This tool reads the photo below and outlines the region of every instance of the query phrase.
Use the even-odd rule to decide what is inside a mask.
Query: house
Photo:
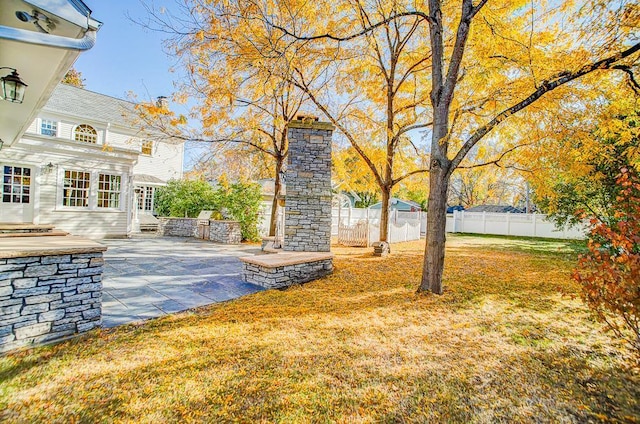
[[[403,212],[417,212],[422,210],[421,206],[416,202],[409,200],[404,200],[393,197],[390,198],[390,210],[397,210]],[[371,205],[369,209],[381,209],[382,202],[378,202],[378,203]]]
[[[0,222],[30,222],[34,224],[49,224],[72,234],[94,238],[123,237],[137,231],[138,214],[153,214],[154,191],[172,178],[182,178],[184,144],[145,138],[134,125],[134,103],[60,83],[54,89],[49,99],[18,141],[0,152],[0,169],[3,173],[2,204],[0,211]]]
[[[55,87],[78,57],[81,52],[90,49],[95,43],[97,34],[102,24],[91,16],[91,11],[81,0],[13,0],[2,3],[0,14],[0,78],[3,86],[0,91],[0,143],[6,147],[16,143],[48,99]],[[17,90],[4,93],[2,88],[8,88],[4,82],[18,81],[21,83]]]
[[[524,213],[524,211],[515,207],[508,205],[478,205],[465,210],[465,212],[477,212],[498,213]]]

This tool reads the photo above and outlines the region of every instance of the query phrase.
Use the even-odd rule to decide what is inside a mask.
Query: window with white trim
[[[69,170],[65,170],[64,179],[63,202],[62,201],[63,206],[76,207],[89,207],[89,199],[91,174],[88,172]]]
[[[120,208],[121,178],[119,175],[99,174],[98,179],[98,199],[97,208]]]
[[[145,140],[142,142],[141,149],[141,154],[150,156],[152,155],[153,147],[153,141],[151,140]]]
[[[138,186],[139,191],[138,202],[138,210],[150,212],[153,212],[154,208],[154,203],[155,187],[151,186]]]
[[[3,166],[3,173],[2,203],[30,203],[31,169],[29,168],[13,166]]]
[[[77,141],[95,144],[97,143],[97,132],[94,128],[89,125],[81,124],[76,127],[74,133],[74,139]]]
[[[43,135],[50,136],[54,137],[57,136],[57,122],[55,121],[42,119],[41,121],[40,132]]]

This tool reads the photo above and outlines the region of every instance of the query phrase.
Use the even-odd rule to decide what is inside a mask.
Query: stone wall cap
[[[328,130],[333,131],[335,128],[335,126],[329,122],[316,121],[312,120],[294,120],[288,123],[288,128],[305,129],[309,129]]]
[[[333,259],[334,254],[329,252],[281,252],[283,253],[256,255],[254,256],[241,257],[240,259],[242,262],[270,268],[316,262],[326,260]]]
[[[94,241],[80,237],[74,236],[40,236],[42,237],[14,238],[6,238],[0,239],[0,259],[24,257],[37,256],[47,256],[68,254],[91,253],[103,252],[107,250],[106,246]]]

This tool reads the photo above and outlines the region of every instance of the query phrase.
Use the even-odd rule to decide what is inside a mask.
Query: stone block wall
[[[333,125],[321,122],[293,121],[288,127],[289,149],[286,177],[285,228],[283,249],[287,251],[324,252],[330,252],[331,222],[331,141]]]
[[[179,237],[198,237],[198,219],[194,218],[172,218],[165,217],[159,218],[158,235],[162,236]],[[242,235],[239,222],[235,221],[219,220],[209,220],[209,230],[205,238],[218,243],[231,244],[240,244],[242,241]]]
[[[0,352],[51,341],[93,329],[101,325],[103,252],[90,253],[64,254],[45,256],[35,256],[0,259]]]
[[[228,244],[240,244],[242,241],[242,235],[240,225],[240,223],[236,221],[230,221],[210,220],[209,223],[210,227],[209,232],[209,239],[214,242]]]
[[[197,218],[170,218],[164,217],[159,219],[158,234],[162,236],[185,237],[197,237]]]
[[[243,262],[243,271],[244,281],[259,285],[268,289],[276,289],[285,288],[295,284],[299,284],[311,281],[325,276],[329,274],[333,271],[332,259],[326,259],[317,261],[301,263],[297,264],[271,267],[245,262]]]

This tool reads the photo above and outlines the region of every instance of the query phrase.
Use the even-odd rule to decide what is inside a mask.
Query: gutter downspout
[[[85,51],[91,49],[95,44],[97,31],[91,29],[86,32],[83,38],[79,39],[47,34],[39,33],[32,31],[9,27],[0,25],[0,39],[4,39],[38,45],[71,50]]]

